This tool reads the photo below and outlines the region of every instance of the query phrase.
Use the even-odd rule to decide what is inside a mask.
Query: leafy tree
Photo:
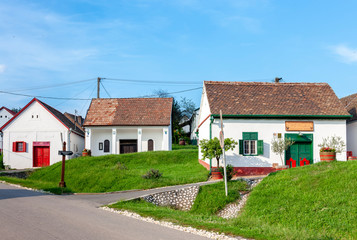
[[[218,138],[216,137],[210,140],[204,139],[200,141],[200,145],[202,154],[203,154],[203,158],[216,158],[217,162],[217,167],[219,167],[219,159],[223,152]],[[233,150],[238,143],[231,138],[226,138],[224,141],[224,147],[225,151],[232,150]]]
[[[271,143],[272,147],[272,151],[277,154],[279,154],[281,161],[282,165],[284,165],[283,161],[283,157],[282,156],[284,152],[285,151],[292,145],[294,144],[294,141],[289,138],[281,139],[283,138],[274,138]]]
[[[21,109],[20,107],[18,108],[12,108],[11,111],[15,112],[13,113],[17,113],[22,110]]]

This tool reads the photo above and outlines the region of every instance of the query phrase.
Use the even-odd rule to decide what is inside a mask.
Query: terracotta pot
[[[336,160],[336,152],[320,152],[320,160],[323,161],[327,162],[331,162],[335,160]]]
[[[82,156],[88,156],[90,154],[87,152],[82,152]]]
[[[349,155],[348,160],[357,160],[357,157],[355,156],[350,156]]]
[[[180,140],[179,143],[179,145],[185,145],[185,143],[186,145],[185,140]]]
[[[212,168],[211,173],[211,178],[212,180],[216,180],[223,179],[223,177],[220,171],[216,168]]]

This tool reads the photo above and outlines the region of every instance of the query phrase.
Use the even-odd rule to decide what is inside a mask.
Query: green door
[[[286,152],[286,157],[285,162],[287,165],[287,161],[291,158],[296,161],[296,166],[300,166],[300,161],[304,160],[304,159],[308,160],[312,165],[313,161],[312,142],[312,134],[307,134],[303,137],[296,134],[286,134],[285,137],[289,137],[291,139],[295,141],[295,143],[291,146],[289,148]]]

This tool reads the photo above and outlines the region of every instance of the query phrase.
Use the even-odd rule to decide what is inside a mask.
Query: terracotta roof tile
[[[206,81],[204,83],[208,98],[210,108],[212,114],[218,114],[221,108],[224,115],[299,115],[303,116],[310,115],[349,115],[339,100],[330,86],[326,83],[272,83],[250,82],[220,82]]]
[[[353,121],[357,120],[357,93],[355,94],[354,94],[344,97],[340,99],[343,105],[348,112],[353,116],[352,119],[348,120],[349,121]]]
[[[171,122],[171,114],[173,99],[171,98],[117,98],[105,99],[92,99],[84,124],[84,126],[107,126],[105,125],[114,126],[168,126]]]

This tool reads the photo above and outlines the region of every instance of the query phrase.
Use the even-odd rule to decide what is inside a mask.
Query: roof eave
[[[231,118],[254,119],[346,119],[344,120],[350,119],[354,116],[350,115],[254,115],[233,115],[225,114],[227,115],[222,115],[222,117],[227,118]],[[218,114],[212,114],[211,116],[215,117],[216,118],[221,116]]]

